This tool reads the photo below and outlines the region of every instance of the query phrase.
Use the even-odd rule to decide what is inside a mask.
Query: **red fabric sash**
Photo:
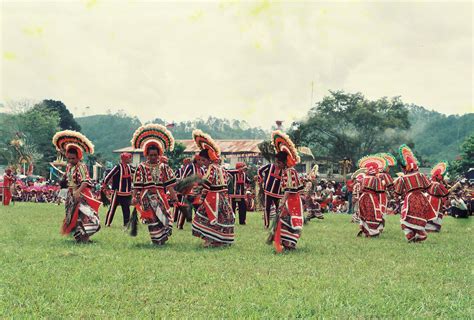
[[[278,220],[277,225],[274,236],[274,240],[273,241],[274,247],[277,253],[281,253],[283,250],[283,248],[281,244],[281,222],[282,221]]]
[[[218,192],[210,191],[209,190],[204,201],[204,206],[211,225],[217,224],[218,208],[219,196],[220,196]]]
[[[61,233],[65,235],[71,233],[74,229],[76,227],[79,214],[79,203],[75,203],[75,206],[73,214],[71,220],[69,224],[66,223],[66,218],[64,221],[61,229]],[[82,196],[86,201],[87,205],[89,205],[96,214],[98,214],[98,211],[102,203],[92,197],[92,193],[90,189],[91,188],[85,188],[81,194]]]

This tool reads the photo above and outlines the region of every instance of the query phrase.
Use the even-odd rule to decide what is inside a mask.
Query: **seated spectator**
[[[466,204],[460,195],[461,194],[455,194],[452,200],[451,201],[451,205],[450,212],[451,216],[455,217],[456,218],[468,218],[468,209]]]

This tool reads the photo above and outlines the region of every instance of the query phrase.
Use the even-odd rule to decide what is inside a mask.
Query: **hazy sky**
[[[473,112],[472,79],[473,6],[471,2],[325,2],[247,2],[241,1],[221,2],[99,1],[2,1],[1,16],[0,102],[28,99],[39,100],[46,98],[62,100],[76,116],[121,110],[145,120],[161,117],[171,122],[209,116],[244,119],[250,123],[268,129],[277,119],[288,123],[305,115],[311,104],[312,81],[314,85],[313,101],[318,101],[331,89],[343,89],[350,92],[361,92],[370,98],[401,95],[403,101],[425,106],[448,114]]]

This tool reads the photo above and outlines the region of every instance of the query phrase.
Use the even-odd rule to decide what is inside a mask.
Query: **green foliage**
[[[258,147],[262,155],[268,162],[272,162],[273,161],[276,154],[275,149],[275,148],[270,140],[265,140],[259,144]]]
[[[175,143],[175,146],[173,151],[169,152],[166,153],[166,157],[167,155],[169,161],[168,162],[169,166],[175,170],[179,168],[182,164],[183,161],[186,156],[184,153],[185,147],[183,144],[179,143]]]
[[[429,111],[424,108],[414,105],[408,107],[410,111],[409,118],[412,125],[409,134],[417,152],[432,165],[445,159],[450,160],[454,160],[460,153],[460,147],[464,140],[470,135],[474,134],[474,112],[460,116],[454,115],[447,116],[434,111]]]
[[[364,155],[381,151],[391,151],[402,141],[403,131],[411,127],[408,118],[408,110],[398,96],[391,99],[383,98],[373,101],[368,100],[360,93],[353,94],[342,91],[330,91],[330,95],[326,96],[311,109],[306,120],[298,123],[294,123],[289,133],[296,144],[310,147],[316,156],[324,156],[337,160],[347,157],[354,163]]]
[[[222,119],[214,117],[209,117],[207,120],[199,119],[192,121],[187,121],[174,123],[174,125],[171,130],[175,139],[192,139],[192,131],[195,129],[200,129],[204,132],[211,135],[215,139],[265,139],[269,134],[260,128],[253,128],[249,126],[247,122],[239,120],[234,120]],[[151,122],[164,125],[168,123],[162,119],[158,118]]]
[[[474,134],[471,134],[464,142],[461,147],[461,154],[459,158],[451,162],[450,165],[449,171],[455,175],[459,176],[463,176],[470,168],[474,168]]]
[[[54,147],[51,142],[53,136],[59,128],[59,117],[57,113],[46,110],[42,108],[33,108],[16,114],[3,114],[0,118],[1,137],[0,140],[0,160],[6,164],[12,164],[15,160],[15,152],[11,152],[11,142],[17,135],[24,136],[30,149],[30,153],[41,154],[41,161],[34,163],[35,167],[35,174],[48,175],[48,170],[49,162],[53,161],[56,157],[56,152]]]
[[[63,102],[59,101],[45,99],[40,103],[35,105],[32,109],[43,109],[47,112],[51,112],[59,114],[59,126],[61,130],[70,130],[81,131],[81,128]]]
[[[2,263],[0,293],[0,318],[75,318],[80,319],[103,318],[135,319],[150,318],[195,319],[294,319],[298,318],[359,319],[470,319],[474,313],[474,288],[472,284],[473,238],[473,219],[457,220],[450,217],[445,217],[442,233],[430,235],[425,243],[407,244],[400,226],[398,216],[388,216],[385,231],[379,239],[356,238],[357,226],[350,223],[347,215],[327,215],[325,220],[305,224],[297,251],[277,256],[271,247],[265,244],[266,235],[260,213],[249,213],[247,226],[236,226],[236,242],[232,247],[220,249],[203,249],[201,240],[191,236],[190,224],[186,224],[183,231],[175,229],[169,242],[163,247],[152,247],[145,225],[140,225],[138,237],[132,238],[121,230],[122,217],[119,209],[111,228],[104,228],[92,238],[94,243],[90,245],[76,245],[71,238],[62,237],[59,233],[59,226],[64,216],[63,206],[19,203],[14,206],[1,209],[2,221],[0,225],[1,242],[0,259]],[[101,218],[105,218],[105,210],[101,209]]]
[[[136,117],[131,117],[122,113],[118,113],[111,115],[99,115],[77,118],[76,120],[82,128],[82,132],[90,139],[95,146],[95,150],[101,153],[104,160],[114,161],[118,160],[118,156],[113,154],[112,151],[120,148],[127,147],[131,145],[130,141],[134,132],[141,124],[140,120]]]

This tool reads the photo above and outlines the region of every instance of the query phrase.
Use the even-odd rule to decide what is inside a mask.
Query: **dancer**
[[[353,212],[351,220],[351,222],[355,223],[360,224],[359,211],[359,201],[361,194],[362,184],[366,170],[365,168],[362,168],[357,170],[352,174],[351,178],[354,182],[352,196],[352,200],[353,206],[352,208]]]
[[[227,194],[227,174],[224,169],[220,164],[220,148],[211,137],[200,130],[193,130],[193,138],[196,145],[200,150],[199,155],[202,160],[202,164],[206,167],[206,171],[203,177],[203,201],[194,216],[192,227],[192,234],[195,236],[204,240],[204,247],[215,247],[231,245],[234,241],[234,229],[235,217],[229,202]]]
[[[183,229],[185,221],[192,222],[193,210],[196,211],[200,204],[200,192],[202,188],[198,186],[197,182],[203,177],[204,173],[199,155],[195,155],[193,160],[189,159],[186,165],[182,170],[180,174],[180,182],[187,184],[191,183],[192,185],[182,192],[178,197],[179,202],[176,208],[177,217],[174,218],[177,222],[178,229]]]
[[[382,189],[382,179],[377,174],[382,170],[384,170],[387,165],[386,160],[382,157],[375,155],[372,155],[361,158],[358,162],[359,168],[367,170],[361,182],[361,195],[358,201],[359,207],[360,230],[357,236],[364,234],[367,237],[378,237],[383,229],[383,217],[380,205],[378,192]]]
[[[116,209],[120,205],[122,210],[123,218],[123,226],[127,228],[130,218],[130,209],[132,189],[132,178],[134,170],[130,164],[132,159],[132,154],[128,153],[122,153],[120,157],[122,161],[112,169],[105,178],[102,184],[102,188],[104,191],[112,180],[112,187],[113,193],[110,205],[106,214],[105,225],[109,228],[112,223]]]
[[[447,200],[449,193],[447,186],[444,180],[444,175],[446,174],[448,165],[447,162],[441,162],[435,165],[431,171],[431,184],[427,191],[428,193],[428,200],[436,213],[436,218],[432,220],[427,221],[426,227],[426,231],[431,232],[440,232],[442,223],[443,215],[443,209]]]
[[[227,172],[231,178],[229,191],[229,195],[232,204],[232,208],[235,213],[238,206],[239,214],[239,225],[245,225],[246,223],[247,206],[246,199],[247,195],[246,190],[250,184],[250,179],[247,175],[247,165],[243,162],[237,162],[235,170],[227,170]]]
[[[58,152],[66,156],[68,162],[65,174],[61,182],[61,185],[68,188],[65,204],[66,215],[60,232],[65,235],[72,233],[77,243],[87,243],[91,242],[90,237],[100,230],[100,222],[98,212],[101,203],[93,198],[92,191],[93,185],[90,179],[87,166],[82,161],[84,153],[94,154],[94,146],[85,136],[78,132],[66,130],[55,134],[52,141]]]
[[[264,227],[269,229],[270,222],[274,217],[270,215],[272,205],[278,208],[281,197],[283,199],[283,193],[281,189],[281,177],[285,164],[276,156],[274,164],[270,163],[259,168],[257,172],[259,184],[261,182],[264,195]],[[287,160],[282,156],[283,161]]]
[[[273,222],[272,230],[268,240],[269,243],[273,242],[277,252],[281,252],[284,250],[294,250],[300,237],[304,221],[302,200],[301,195],[304,185],[294,166],[301,161],[296,148],[289,136],[278,130],[272,133],[272,139],[276,152],[276,159],[283,164],[283,169],[281,183],[281,188],[284,193],[277,210],[277,214]]]
[[[173,150],[175,141],[172,135],[164,126],[156,124],[150,124],[139,127],[135,132],[131,142],[134,149],[142,149],[143,153],[147,160],[139,164],[135,173],[133,181],[132,203],[140,214],[141,219],[148,227],[151,240],[154,245],[164,245],[172,233],[172,218],[168,199],[167,190],[169,192],[172,200],[176,201],[177,197],[173,187],[176,183],[176,179],[172,170],[167,163],[167,158],[163,156],[165,152]],[[132,217],[132,236],[136,228],[137,218]]]
[[[420,242],[426,240],[427,234],[425,229],[427,221],[432,220],[436,218],[436,214],[424,193],[430,186],[430,182],[425,175],[418,171],[418,161],[410,148],[404,144],[399,149],[399,153],[404,174],[396,180],[394,187],[396,193],[404,197],[404,201],[401,213],[401,227],[404,232],[406,237],[409,242]]]
[[[2,194],[3,204],[5,206],[9,206],[10,203],[12,199],[12,195],[11,188],[14,186],[16,179],[12,172],[12,168],[7,168],[5,171],[3,178],[3,184],[2,188],[3,196]]]

